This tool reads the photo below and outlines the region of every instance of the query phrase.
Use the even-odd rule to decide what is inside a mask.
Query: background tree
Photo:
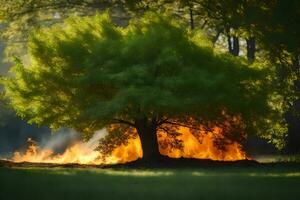
[[[254,67],[250,68],[228,55],[214,53],[211,46],[200,33],[192,34],[182,29],[179,24],[169,17],[156,15],[148,13],[143,18],[131,21],[128,27],[122,28],[111,22],[110,18],[107,14],[84,18],[76,17],[68,19],[64,24],[36,31],[31,36],[29,46],[31,61],[30,66],[24,66],[19,60],[12,70],[14,76],[5,78],[4,82],[5,90],[5,95],[10,101],[17,114],[33,123],[50,125],[51,128],[68,127],[74,128],[89,137],[97,130],[106,127],[110,133],[105,139],[101,141],[99,149],[106,153],[110,153],[116,146],[126,143],[129,138],[140,136],[144,152],[143,159],[150,160],[159,157],[157,138],[157,131],[163,131],[174,138],[175,148],[179,148],[183,145],[176,138],[178,127],[184,126],[194,130],[199,130],[200,123],[207,128],[218,126],[226,128],[229,120],[238,121],[238,131],[233,130],[236,126],[228,129],[227,136],[234,140],[239,140],[244,132],[249,133],[262,131],[267,134],[274,131],[274,127],[284,131],[284,121],[280,119],[280,113],[278,107],[271,107],[274,98],[271,91],[271,79],[266,70],[260,70]],[[196,135],[199,131],[193,131]]]
[[[206,26],[213,30],[213,35],[212,39],[215,43],[218,40],[219,36],[223,34],[227,39],[227,44],[228,50],[232,55],[239,56],[241,47],[240,39],[246,39],[246,55],[249,61],[253,62],[255,58],[255,52],[256,46],[255,39],[257,24],[259,20],[263,19],[264,9],[268,6],[269,2],[253,0],[223,0],[219,1],[199,0],[193,0],[194,4],[197,5],[198,12],[201,18],[205,19]]]
[[[300,147],[299,145],[300,139],[299,129],[300,119],[299,115],[300,111],[300,66],[299,62],[300,50],[300,37],[299,39],[300,31],[300,2],[296,0],[285,1],[283,0],[278,0],[272,1],[265,8],[263,16],[257,23],[257,36],[259,40],[266,52],[266,56],[270,61],[277,69],[277,86],[281,91],[285,98],[285,105],[287,108],[286,118],[289,124],[289,130],[287,140],[287,152],[292,153],[300,153]]]
[[[6,47],[5,51],[6,53],[6,58],[10,59],[14,56],[24,56],[26,60],[27,50],[27,41],[29,32],[34,29],[40,27],[50,26],[54,24],[61,23],[67,18],[72,15],[83,16],[87,16],[95,14],[96,12],[103,11],[109,8],[114,20],[121,24],[126,24],[129,18],[132,17],[131,1],[103,0],[74,0],[70,1],[62,0],[29,0],[31,1],[23,0],[17,1],[1,0],[0,5],[2,5],[0,9],[0,23],[2,23],[0,27],[1,40],[5,43]],[[138,8],[142,10],[142,7]]]

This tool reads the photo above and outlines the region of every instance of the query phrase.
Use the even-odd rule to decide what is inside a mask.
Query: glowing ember
[[[104,161],[100,158],[101,154],[97,151],[93,150],[98,146],[99,135],[95,134],[91,140],[85,143],[83,142],[77,142],[69,147],[61,154],[56,154],[50,149],[42,149],[33,141],[29,139],[30,146],[25,153],[15,152],[12,160],[16,162],[21,162],[28,161],[26,162],[53,163],[68,163],[91,164],[109,164],[130,162],[142,157],[142,148],[139,138],[130,140],[127,146],[123,145],[114,150],[111,156],[110,156]],[[201,142],[186,128],[182,127],[177,131],[183,134],[177,137],[183,141],[183,149],[160,148],[160,154],[174,158],[178,158],[182,157],[189,158],[207,159],[228,161],[248,159],[248,158],[245,152],[241,149],[241,145],[235,142],[232,143],[226,146],[225,150],[218,149],[214,144],[213,139],[215,136],[222,133],[220,129],[216,128],[211,132],[202,134]],[[159,133],[158,141],[160,142],[167,137],[167,134]]]

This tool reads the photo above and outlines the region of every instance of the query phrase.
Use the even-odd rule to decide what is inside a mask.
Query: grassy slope
[[[24,169],[0,168],[0,169],[0,199],[28,199],[32,200],[37,199],[46,200],[73,199],[71,200],[82,199],[90,200],[97,199],[131,199],[141,199],[146,200],[163,199],[168,200],[185,199],[189,200],[194,199],[202,200],[209,199],[228,199],[232,200],[237,199],[282,199],[300,199],[300,168],[285,168],[281,167],[271,168],[221,168],[221,167],[209,169],[159,169],[153,170],[91,169],[65,169],[61,168],[45,169],[38,168]]]

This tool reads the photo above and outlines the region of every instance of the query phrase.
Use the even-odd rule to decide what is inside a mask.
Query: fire
[[[12,158],[13,162],[25,162],[48,163],[57,163],[62,164],[67,163],[90,164],[97,164],[95,165],[104,164],[108,164],[123,163],[133,161],[142,156],[142,151],[141,147],[140,140],[136,139],[131,139],[127,146],[122,145],[113,151],[111,156],[110,156],[103,161],[101,158],[101,154],[96,150],[98,138],[94,136],[92,139],[87,142],[78,142],[74,144],[69,147],[61,154],[55,154],[53,150],[45,148],[43,149],[38,146],[36,142],[35,142],[29,138],[28,140],[29,146],[25,153],[15,152]]]
[[[183,140],[183,150],[166,148],[167,149],[160,148],[160,153],[164,155],[168,156],[172,158],[179,158],[181,157],[188,158],[207,159],[223,161],[230,161],[248,159],[247,155],[242,149],[241,145],[236,142],[226,146],[226,150],[222,150],[216,147],[213,142],[215,137],[222,134],[222,130],[216,126],[211,132],[201,133],[201,142],[192,134],[188,128],[182,127],[177,131],[182,134],[177,138]],[[159,141],[163,140],[167,135],[163,133],[160,133]]]
[[[67,163],[90,164],[110,164],[130,162],[142,157],[142,148],[139,138],[133,139],[130,140],[127,146],[123,145],[119,147],[112,152],[112,155],[103,161],[99,152],[94,149],[97,147],[97,142],[100,138],[96,134],[89,142],[77,142],[66,149],[63,153],[59,154],[54,153],[53,150],[45,148],[40,148],[33,140],[29,139],[29,146],[25,153],[15,152],[12,160],[16,162],[22,162],[27,161],[27,162],[50,163]],[[190,158],[205,159],[229,161],[248,159],[246,154],[242,149],[240,144],[234,142],[226,146],[225,150],[221,150],[215,146],[213,140],[216,135],[222,134],[222,130],[217,127],[212,130],[212,132],[201,134],[201,140],[199,140],[192,134],[188,128],[182,127],[177,131],[182,134],[177,137],[183,141],[183,149],[160,148],[160,154],[175,158],[181,158],[179,157]],[[158,132],[158,141],[159,143],[168,137],[166,133]]]

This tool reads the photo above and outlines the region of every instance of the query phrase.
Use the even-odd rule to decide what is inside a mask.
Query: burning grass
[[[72,144],[62,153],[56,153],[51,149],[46,148],[42,148],[34,141],[28,138],[28,147],[26,151],[22,152],[16,151],[11,159],[12,161],[17,162],[47,163],[51,163],[64,164],[71,163],[91,165],[114,164],[119,163],[123,163],[133,161],[140,157],[142,153],[140,142],[139,140],[130,140],[127,146],[122,145],[113,151],[111,156],[107,157],[105,161],[101,159],[101,154],[95,150],[98,144],[99,139],[103,136],[103,131],[101,132],[97,132],[88,142],[79,141],[74,144]]]

